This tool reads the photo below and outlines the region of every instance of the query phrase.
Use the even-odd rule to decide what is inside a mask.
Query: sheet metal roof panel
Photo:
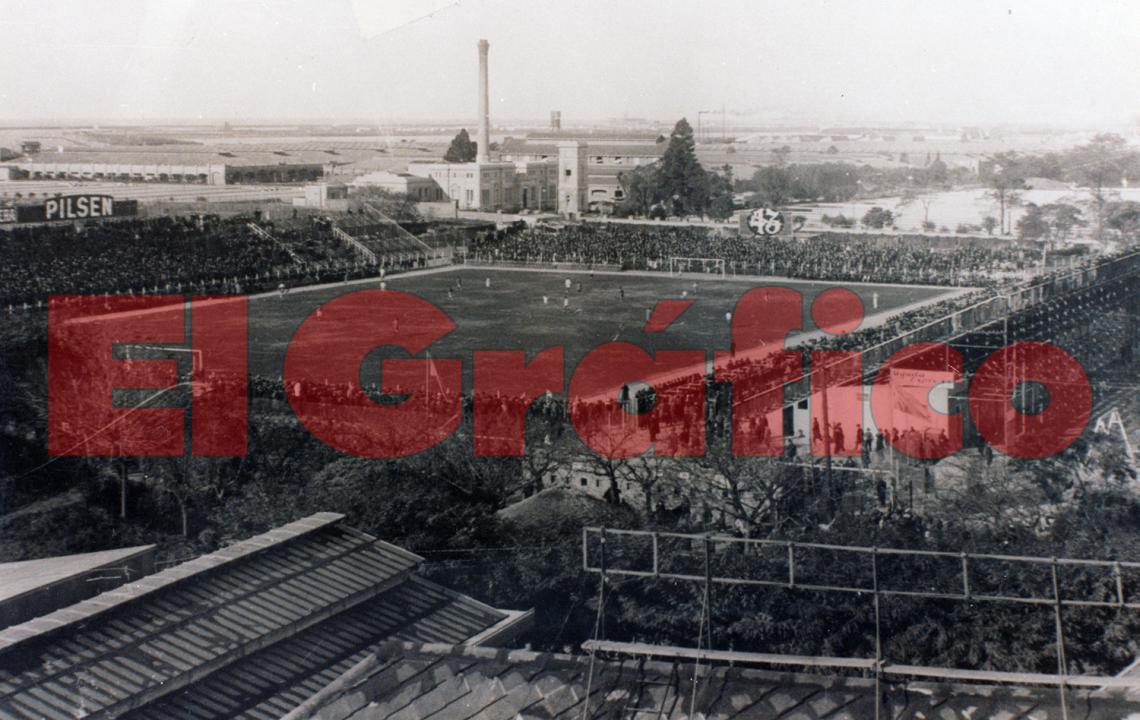
[[[417,557],[404,551],[388,554],[387,548],[358,533],[346,533],[335,526],[250,559],[234,569],[242,576],[241,596],[228,601],[210,595],[218,576],[205,575],[194,586],[174,587],[135,600],[107,617],[100,617],[82,627],[69,628],[66,640],[91,650],[81,656],[61,657],[51,635],[3,659],[16,661],[16,671],[6,684],[4,699],[21,700],[25,695],[46,703],[52,698],[35,691],[40,684],[74,697],[79,677],[96,678],[106,694],[119,700],[150,690],[193,668],[210,664],[240,649],[237,637],[250,641],[279,630],[411,569]],[[156,622],[158,605],[176,611],[170,623]],[[92,711],[102,708],[108,697],[94,699]]]
[[[17,713],[13,717],[41,717],[53,720],[70,720],[82,710],[82,705],[77,706],[75,710],[70,710],[71,705],[59,700],[37,688],[34,692],[21,697],[19,702],[12,705],[12,710]],[[61,705],[66,705],[68,709],[60,709]]]
[[[95,165],[125,165],[162,167],[192,167],[199,168],[209,165],[249,166],[308,165],[322,165],[333,157],[318,153],[300,152],[282,155],[269,151],[249,151],[242,149],[173,150],[136,148],[124,150],[68,150],[41,154],[17,161],[20,165],[54,165],[58,164]]]
[[[193,717],[258,719],[280,717],[352,667],[380,645],[399,635],[416,641],[429,638],[447,643],[460,643],[507,618],[508,614],[413,575],[398,586],[320,623],[295,636],[238,661],[189,688],[127,715],[134,720],[155,720],[190,716],[188,708],[198,708]],[[226,706],[224,710],[209,709],[218,704]]]
[[[188,652],[182,647],[167,639],[155,638],[138,648],[143,663],[154,672],[161,675],[172,676],[180,672],[185,672],[191,669],[204,660],[195,653]]]
[[[154,549],[155,545],[145,545],[87,553],[5,563],[0,563],[0,603],[62,581],[82,576],[129,560]]]
[[[132,583],[29,622],[13,626],[0,631],[0,654],[27,640],[50,632],[54,628],[38,622],[48,618],[64,619],[68,624],[73,624],[159,591],[194,576],[195,572],[187,572],[186,567],[199,567],[192,561],[147,577],[141,581]],[[340,521],[344,516],[334,513],[318,513],[285,526],[280,530],[287,530],[294,538]],[[260,535],[248,540],[237,543],[229,548],[226,557],[232,561],[248,557],[267,548]],[[401,549],[400,552],[418,559],[418,557]],[[354,531],[356,536],[363,535]]]

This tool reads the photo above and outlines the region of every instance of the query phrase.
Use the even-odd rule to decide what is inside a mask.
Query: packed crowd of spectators
[[[331,223],[303,218],[296,221],[262,222],[263,234],[250,229],[250,216],[223,218],[212,214],[127,220],[77,226],[68,224],[19,227],[0,231],[0,309],[7,312],[45,306],[50,294],[248,293],[293,286],[374,276],[378,268],[360,258],[346,243],[334,236]],[[397,271],[422,266],[425,258],[402,252],[378,259],[386,271]]]
[[[241,275],[288,263],[291,258],[270,242],[251,236],[245,225],[212,217],[184,218],[161,218],[90,224],[80,228],[70,225],[53,225],[16,228],[0,233],[0,272],[5,280],[0,301],[5,304],[45,298],[49,293],[81,293],[120,292],[178,281],[191,285],[202,280]]]
[[[588,223],[558,228],[540,227],[499,231],[485,235],[468,247],[469,256],[483,261],[536,262],[566,262],[620,265],[629,269],[668,269],[671,257],[696,257],[724,259],[728,272],[801,278],[871,282],[894,282],[948,285],[979,285],[1032,266],[1037,253],[1014,247],[971,244],[938,249],[916,238],[872,237],[843,233],[830,233],[802,240],[774,237],[762,238],[703,227]]]
[[[225,292],[248,292],[350,277],[360,277],[371,272],[334,231],[332,224],[317,218],[262,223],[267,235],[249,229],[250,218],[197,215],[117,221],[83,226],[63,225],[25,227],[0,231],[0,272],[6,280],[0,291],[0,309],[43,304],[49,294]],[[729,272],[814,279],[955,285],[990,284],[1033,263],[1035,258],[1016,248],[989,248],[972,244],[940,250],[915,241],[832,234],[801,241],[778,238],[759,239],[697,227],[587,224],[557,228],[529,228],[489,233],[472,242],[467,256],[494,262],[572,262],[613,265],[631,269],[669,269],[670,257],[722,257]],[[381,258],[390,271],[418,267],[431,250],[398,227],[361,216],[347,231]]]

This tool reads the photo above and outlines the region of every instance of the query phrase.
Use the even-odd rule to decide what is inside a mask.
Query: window
[[[565,171],[565,175],[566,177],[570,177],[572,174],[572,170],[568,168]]]

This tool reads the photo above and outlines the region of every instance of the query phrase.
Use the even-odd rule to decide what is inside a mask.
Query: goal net
[[[724,258],[692,257],[669,257],[669,272],[672,277],[685,273],[717,274],[724,278],[726,274],[726,264]]]

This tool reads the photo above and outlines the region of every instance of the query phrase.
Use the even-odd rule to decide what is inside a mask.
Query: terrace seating
[[[324,268],[351,263],[353,257],[330,238],[314,230],[257,233],[250,228],[250,217],[223,218],[210,215],[126,220],[85,225],[46,225],[0,230],[0,308],[45,305],[49,294],[216,292],[247,292],[258,286],[257,279],[270,273],[294,273],[298,268],[297,258]]]
[[[418,256],[431,252],[431,248],[393,221],[372,213],[361,213],[344,217],[338,217],[335,221],[335,226],[353,238],[379,258]]]
[[[637,269],[667,269],[669,257],[688,256],[724,258],[731,272],[811,279],[869,282],[893,282],[950,285],[977,285],[1031,267],[1037,254],[1020,248],[965,246],[943,249],[932,248],[912,239],[886,239],[846,234],[825,234],[804,240],[773,238],[761,240],[747,236],[727,235],[703,227],[659,226],[589,223],[556,229],[540,227],[490,233],[476,240],[469,248],[469,255],[494,261],[522,261],[526,260],[618,264]]]

